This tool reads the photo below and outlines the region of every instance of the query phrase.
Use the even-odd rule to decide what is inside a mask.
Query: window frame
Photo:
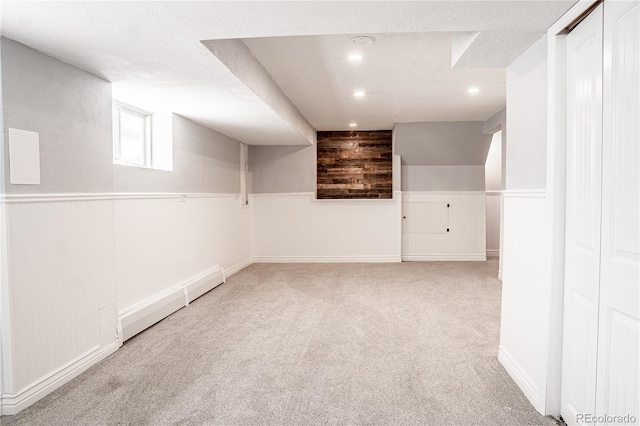
[[[151,125],[152,114],[139,108],[114,100],[112,108],[113,132],[113,164],[145,168],[152,168],[152,148]],[[124,161],[120,158],[121,153],[120,124],[120,116],[123,109],[139,115],[143,117],[145,122],[144,146],[143,152],[144,152],[143,164],[132,163]]]

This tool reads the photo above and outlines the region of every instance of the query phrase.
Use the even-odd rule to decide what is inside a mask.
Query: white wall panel
[[[450,205],[449,210],[448,224],[449,232],[439,233],[416,233],[408,232],[414,227],[406,227],[402,237],[402,260],[485,260],[486,255],[485,240],[486,236],[485,227],[485,191],[481,192],[403,192],[403,206],[407,212],[414,211],[414,205],[419,205],[425,203],[445,203]],[[408,218],[404,221],[415,220],[403,213]]]
[[[117,316],[131,306],[144,304],[145,300],[173,290],[180,292],[182,301],[186,301],[181,285],[200,282],[205,275],[218,271],[212,287],[222,280],[218,266],[224,268],[227,277],[251,262],[251,208],[241,208],[238,194],[89,194],[9,196],[6,202],[8,213],[9,280],[8,303],[10,316],[2,318],[12,322],[11,334],[3,332],[3,348],[8,357],[2,360],[9,370],[3,372],[3,414],[15,414],[118,349],[116,334]]]
[[[501,210],[501,200],[502,194],[498,191],[487,191],[486,196],[486,249],[488,255],[499,255],[500,249],[500,230],[501,222],[500,218]]]
[[[503,275],[501,327],[499,358],[505,368],[524,392],[536,409],[542,412],[544,403],[545,373],[545,343],[544,326],[545,298],[548,292],[548,264],[545,215],[546,201],[544,192],[529,192],[515,193],[505,192],[504,198]]]
[[[256,262],[299,261],[317,262],[322,261],[400,261],[400,234],[401,206],[400,193],[394,193],[394,200],[314,200],[314,193],[284,193],[282,194],[253,194],[250,201],[254,216],[254,254]]]
[[[119,312],[124,312],[133,305],[185,282],[217,265],[227,270],[251,257],[251,210],[240,207],[239,196],[235,195],[147,199],[119,199],[114,201],[117,297]]]
[[[110,200],[14,204],[8,206],[10,261],[10,280],[13,366],[14,382],[4,392],[19,394],[72,361],[100,347],[101,337],[100,309],[115,304],[114,248],[113,241],[113,205]],[[115,318],[111,343],[115,343]]]

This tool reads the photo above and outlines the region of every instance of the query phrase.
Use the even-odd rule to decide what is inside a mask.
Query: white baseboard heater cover
[[[193,278],[158,296],[152,297],[141,303],[119,316],[121,336],[123,342],[148,328],[180,309],[187,305],[197,298],[224,282],[223,272],[221,268],[217,266]]]
[[[224,274],[222,268],[216,267],[209,270],[185,284],[183,286],[185,297],[187,304],[191,302],[224,282]]]

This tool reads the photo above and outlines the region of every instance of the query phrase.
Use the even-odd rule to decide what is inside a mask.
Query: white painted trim
[[[226,282],[226,279],[239,272],[245,268],[252,265],[254,263],[254,259],[255,258],[251,257],[233,266],[226,270],[223,267],[223,281]]]
[[[360,257],[356,256],[318,256],[320,257],[302,256],[291,257],[283,256],[262,256],[253,258],[253,263],[392,263],[401,262],[400,256],[364,256]]]
[[[486,256],[489,257],[499,257],[500,255],[500,250],[498,249],[496,250],[486,250]]]
[[[402,191],[402,194],[411,195],[485,195],[488,191]]]
[[[88,369],[116,351],[121,344],[115,342],[102,350],[97,346],[91,349],[65,365],[22,390],[14,394],[4,394],[0,399],[3,415],[14,415],[31,405],[79,375]]]
[[[486,261],[486,255],[482,254],[471,254],[451,255],[445,254],[443,255],[405,255],[401,256],[403,261]]]
[[[517,384],[535,408],[540,411],[538,396],[539,398],[539,392],[538,388],[533,381],[507,351],[501,346],[499,348],[498,359],[501,364]]]
[[[575,5],[561,17],[551,26],[547,32],[549,36],[555,36],[563,33],[566,28],[574,21],[587,11],[595,4],[600,2],[602,0],[579,0]]]
[[[317,199],[314,192],[279,193],[261,193],[249,194],[250,198],[282,197],[286,197],[290,198],[295,197],[306,198],[310,198],[312,203],[327,204],[370,204],[393,203],[402,195],[402,191],[393,191],[393,198],[389,199]]]
[[[484,193],[488,196],[502,196],[504,191],[502,190],[488,190]]]
[[[12,339],[11,318],[10,312],[11,302],[10,303],[9,266],[7,212],[7,206],[0,204],[0,416],[8,413],[3,408],[2,395],[9,388],[13,389],[13,370],[10,361],[12,358],[11,343]],[[0,188],[4,188],[4,176],[3,155],[0,151]],[[0,141],[2,143],[3,136],[0,128]],[[0,127],[3,119],[0,115]]]
[[[502,192],[503,198],[546,198],[547,194],[547,189],[532,189],[530,190],[506,190]]]
[[[401,197],[402,191],[393,191],[392,194],[392,198],[378,199],[319,199],[315,196],[311,199],[312,203],[325,204],[385,204],[389,204],[394,203]]]
[[[502,271],[498,271],[498,279],[501,281],[503,281],[503,273]]]
[[[0,203],[5,204],[39,203],[54,202],[77,201],[114,200],[141,199],[157,199],[180,198],[240,198],[240,194],[228,193],[94,193],[67,193],[62,194],[6,194],[0,199]]]
[[[561,402],[560,398],[561,378],[564,281],[565,209],[566,145],[566,94],[567,90],[566,73],[566,27],[599,2],[599,0],[580,0],[554,24],[547,30],[548,42],[548,75],[547,92],[548,96],[547,117],[547,213],[549,254],[549,294],[543,298],[543,317],[547,323],[544,331],[542,353],[548,355],[542,359],[541,369],[543,378],[540,398],[541,406],[540,413],[557,417],[560,415]]]
[[[308,197],[312,196],[315,197],[315,192],[293,192],[291,193],[250,193],[248,197],[254,198],[277,197],[281,197],[285,196],[290,197]]]

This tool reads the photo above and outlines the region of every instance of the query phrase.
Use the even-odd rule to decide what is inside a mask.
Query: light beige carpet
[[[498,362],[501,282],[497,280],[497,259],[486,262],[437,262],[390,264],[341,264],[253,265],[183,309],[129,341],[118,352],[20,414],[2,418],[2,425],[69,425],[146,424],[295,425],[337,424],[344,425],[470,425],[554,425],[554,420],[538,415]]]

